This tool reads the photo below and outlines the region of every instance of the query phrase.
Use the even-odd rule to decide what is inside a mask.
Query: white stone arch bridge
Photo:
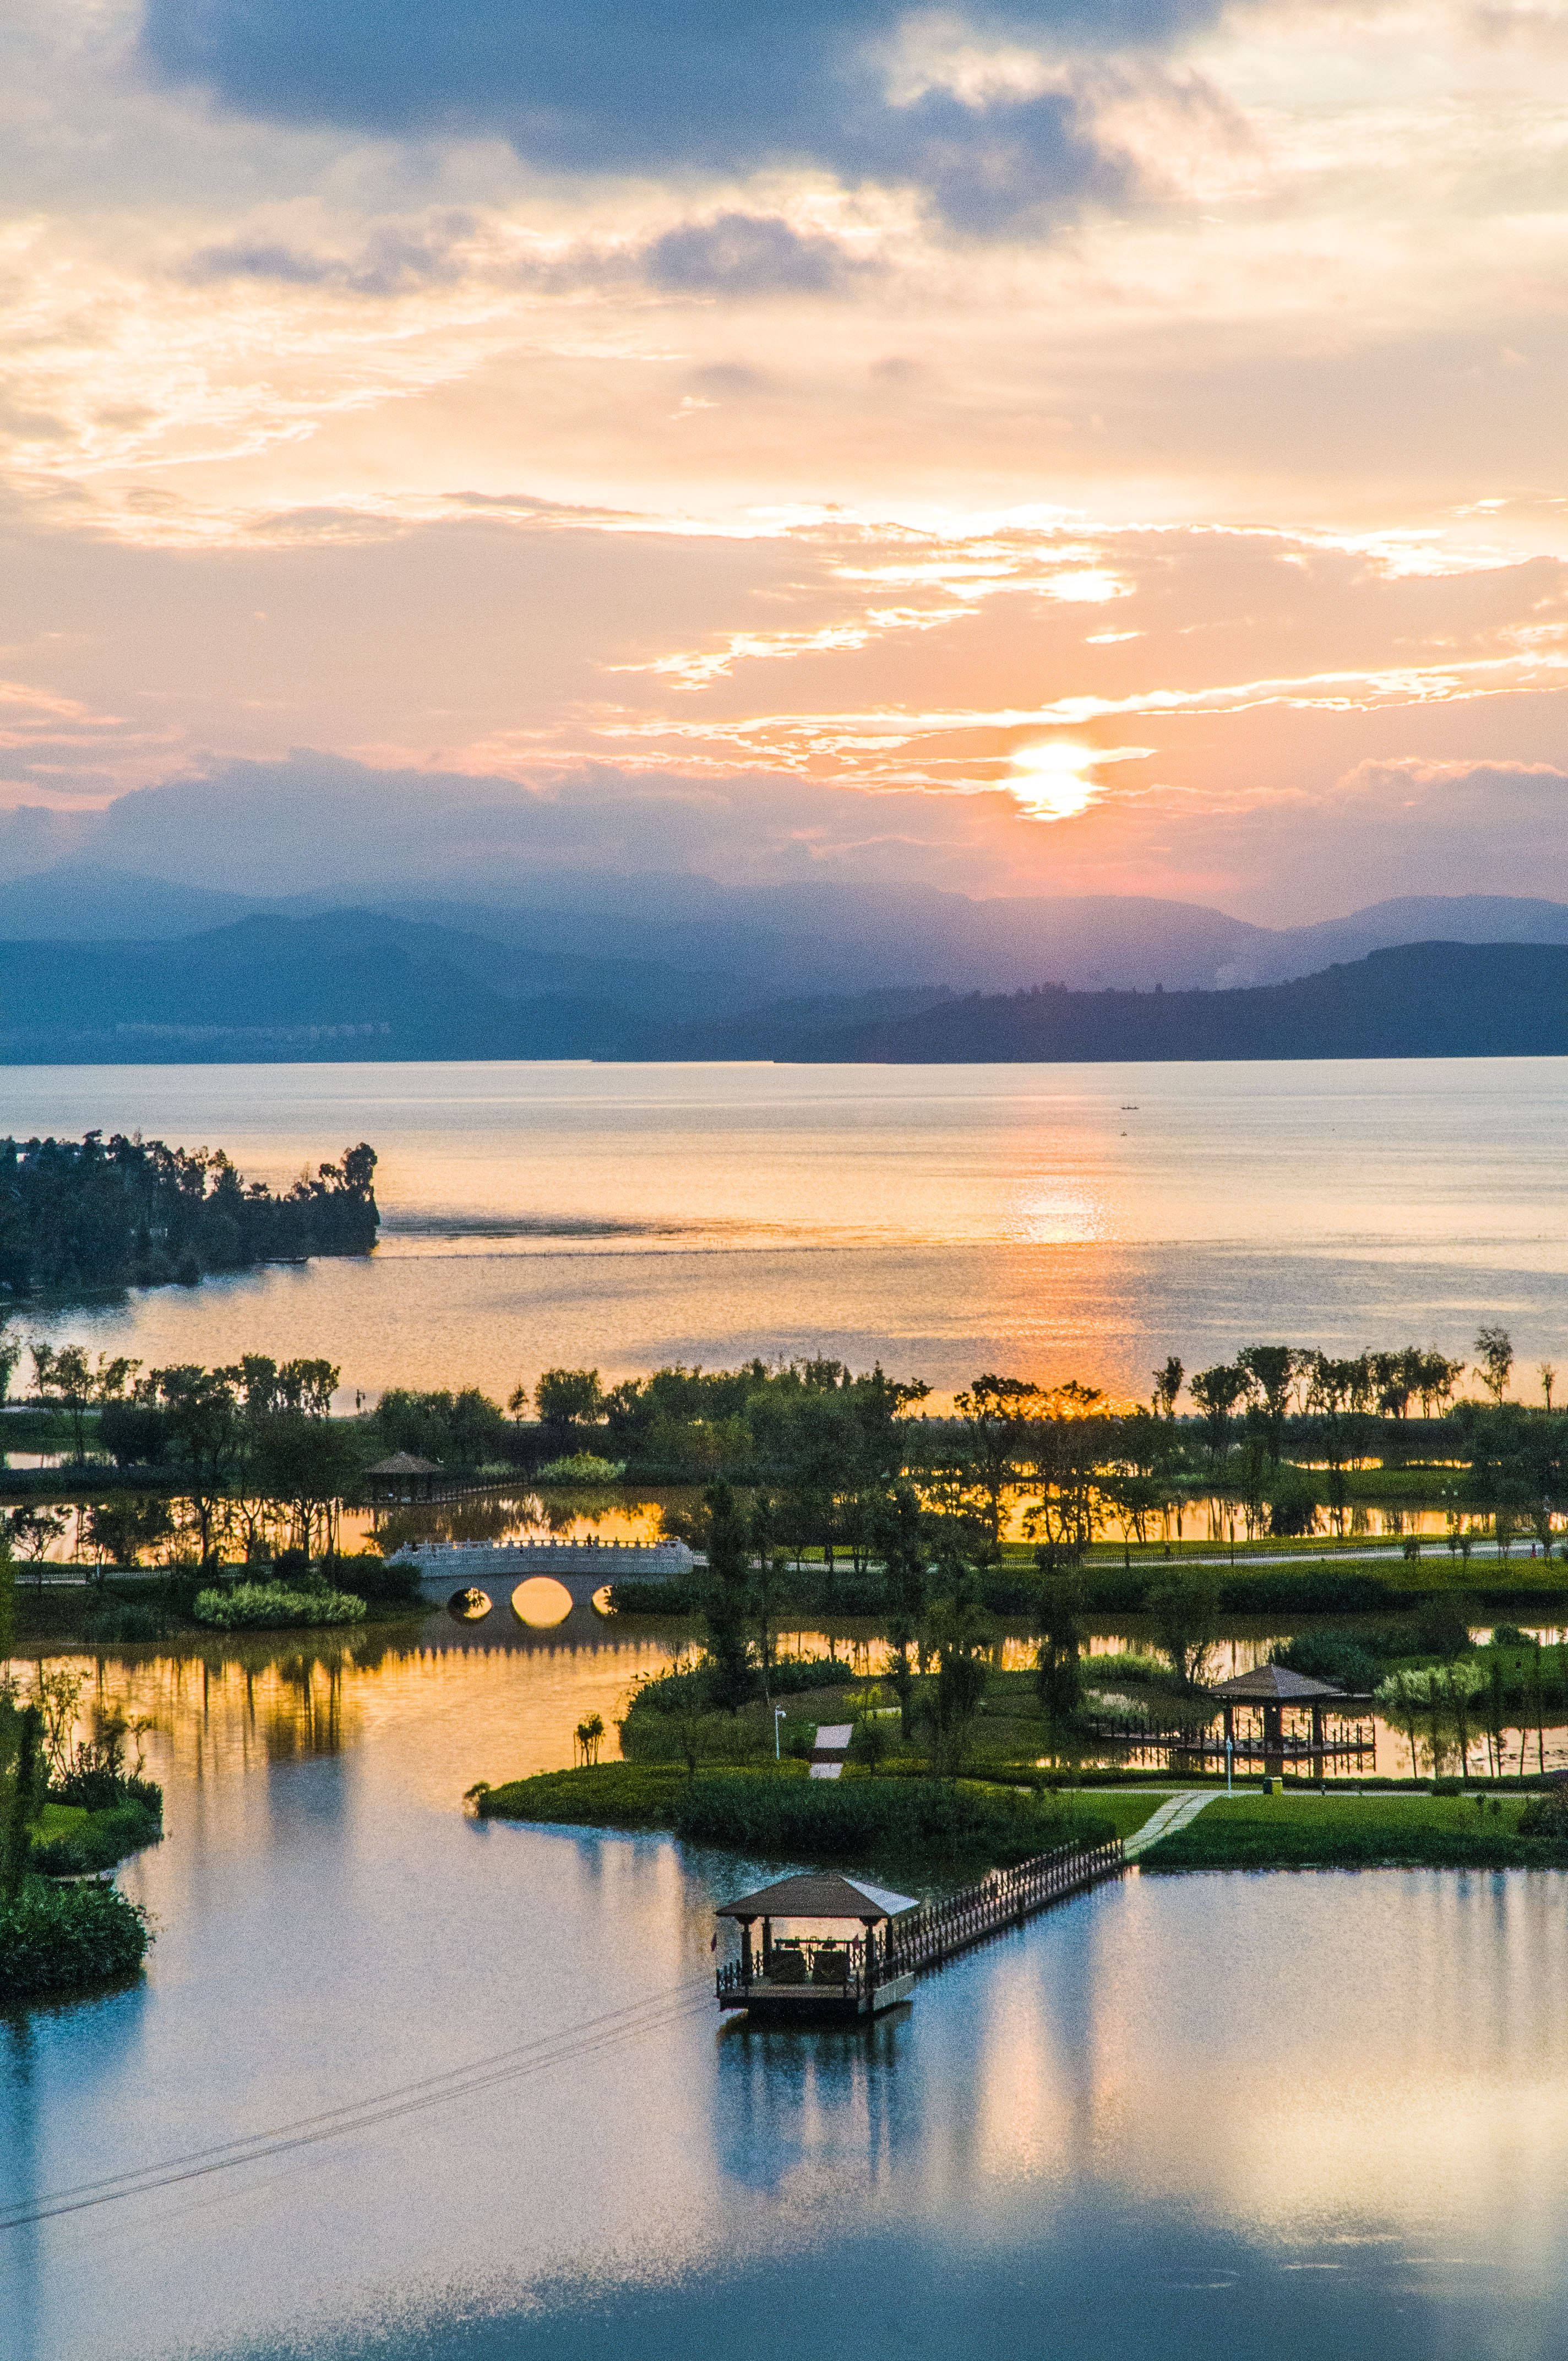
[[[416,1565],[422,1593],[434,1605],[457,1607],[465,1593],[480,1593],[490,1604],[463,1613],[462,1620],[473,1625],[515,1620],[512,1598],[522,1584],[543,1576],[562,1587],[575,1607],[590,1603],[600,1590],[620,1581],[661,1582],[688,1575],[696,1563],[690,1550],[683,1543],[613,1543],[423,1544],[400,1548],[392,1562]]]

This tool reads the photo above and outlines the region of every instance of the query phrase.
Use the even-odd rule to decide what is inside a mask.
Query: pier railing
[[[938,1967],[956,1953],[1022,1922],[1038,1911],[1120,1872],[1125,1864],[1122,1841],[1117,1838],[1097,1845],[1069,1844],[1035,1856],[1011,1869],[992,1872],[981,1883],[892,1922],[883,1933],[842,1945],[843,1979],[824,1985],[817,1976],[789,1988],[804,2001],[814,1993],[858,2003],[894,1980]],[[721,2005],[743,2005],[753,1986],[782,1990],[762,1975],[759,1962],[744,1957],[717,1969],[717,1994]]]
[[[978,1885],[923,1907],[917,1915],[894,1923],[876,1971],[881,1981],[938,1966],[946,1959],[1063,1898],[1121,1871],[1124,1861],[1120,1838],[1094,1846],[1069,1845],[1037,1855],[1009,1870],[993,1872]]]

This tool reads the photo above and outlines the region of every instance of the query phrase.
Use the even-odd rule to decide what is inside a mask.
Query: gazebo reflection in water
[[[893,1972],[893,1937],[896,1922],[921,1908],[918,1899],[835,1874],[800,1874],[720,1905],[715,1915],[739,1923],[740,1957],[718,1971],[720,2008],[747,2009],[753,2016],[865,2017],[905,2001],[914,1988],[914,1972]]]

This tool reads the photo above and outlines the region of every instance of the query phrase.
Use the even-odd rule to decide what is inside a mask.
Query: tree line
[[[1354,1459],[1378,1456],[1409,1424],[1399,1414],[1343,1407],[1314,1355],[1261,1344],[1243,1349],[1230,1367],[1240,1389],[1199,1417],[1177,1415],[1183,1373],[1174,1357],[1157,1373],[1150,1402],[1127,1405],[1074,1379],[1056,1386],[990,1372],[974,1378],[944,1416],[927,1413],[927,1388],[824,1358],[713,1372],[676,1366],[604,1388],[596,1369],[555,1367],[513,1391],[505,1408],[478,1389],[389,1389],[373,1413],[346,1420],[329,1415],[340,1372],[327,1361],[247,1356],[230,1367],[155,1368],[71,1346],[33,1348],[36,1390],[64,1420],[80,1466],[92,1447],[189,1497],[203,1560],[236,1539],[249,1555],[282,1517],[305,1550],[334,1547],[339,1507],[380,1456],[407,1451],[457,1477],[524,1479],[542,1465],[589,1444],[643,1480],[723,1477],[767,1496],[775,1544],[861,1574],[883,1558],[888,1505],[905,1487],[925,1516],[995,1558],[1004,1540],[1021,1533],[1052,1571],[1075,1565],[1110,1528],[1130,1547],[1148,1543],[1206,1499],[1212,1531],[1305,1534],[1326,1517],[1343,1532]],[[1442,1480],[1458,1524],[1475,1514],[1533,1522],[1550,1543],[1552,1518],[1567,1506],[1564,1418],[1502,1399],[1504,1377],[1486,1400],[1450,1404],[1435,1457],[1465,1466]],[[106,1528],[155,1509],[106,1506]]]
[[[280,1193],[244,1177],[225,1151],[172,1148],[163,1141],[92,1131],[80,1139],[0,1137],[0,1290],[18,1298],[32,1291],[197,1282],[207,1272],[238,1269],[266,1260],[368,1253],[380,1220],[374,1195],[375,1150],[364,1142],[346,1149],[339,1164],[321,1163]]]

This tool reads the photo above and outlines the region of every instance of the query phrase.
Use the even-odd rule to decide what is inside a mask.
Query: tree
[[[1557,1374],[1553,1365],[1543,1362],[1538,1366],[1538,1375],[1541,1385],[1546,1412],[1550,1415],[1552,1411],[1552,1398]],[[1,1400],[4,1392],[0,1392]]]
[[[56,1348],[41,1343],[31,1347],[37,1392],[42,1400],[58,1404],[69,1420],[72,1436],[73,1456],[79,1466],[85,1459],[85,1413],[93,1400],[93,1375],[86,1352],[81,1345],[69,1344]]]
[[[708,1521],[707,1621],[708,1655],[713,1668],[712,1690],[716,1702],[734,1715],[750,1694],[751,1675],[746,1625],[750,1583],[751,1541],[749,1521],[730,1485],[721,1479],[708,1488],[704,1497]]]
[[[601,1715],[596,1710],[586,1717],[576,1725],[575,1734],[576,1748],[580,1751],[583,1763],[586,1766],[597,1765],[607,1730]]]
[[[31,1562],[37,1566],[38,1582],[41,1589],[42,1564],[49,1544],[63,1536],[69,1521],[64,1513],[46,1508],[18,1507],[9,1511],[4,1518],[4,1541],[6,1553]]]
[[[87,1511],[83,1523],[84,1538],[99,1563],[100,1576],[106,1566],[133,1567],[139,1563],[141,1552],[171,1536],[175,1525],[167,1501],[160,1498],[130,1496],[93,1505]]]
[[[1161,1369],[1154,1372],[1154,1387],[1152,1405],[1157,1415],[1162,1413],[1168,1419],[1175,1419],[1175,1403],[1180,1392],[1184,1376],[1183,1364],[1178,1356],[1170,1356]]]
[[[773,1575],[783,1570],[784,1559],[774,1554],[774,1521],[773,1503],[765,1495],[760,1495],[753,1504],[749,1532],[749,1551],[756,1556],[756,1575],[754,1593],[757,1619],[758,1646],[764,1705],[772,1707],[771,1674],[773,1663],[772,1590]]]
[[[1223,1456],[1228,1446],[1231,1419],[1238,1403],[1245,1399],[1249,1389],[1247,1376],[1234,1365],[1219,1365],[1196,1374],[1190,1381],[1190,1393],[1203,1415],[1210,1448],[1216,1460]]]
[[[1036,1552],[1036,1562],[1046,1575],[1041,1586],[1041,1635],[1036,1656],[1036,1689],[1054,1727],[1070,1720],[1078,1709],[1080,1686],[1082,1585],[1076,1574],[1053,1574],[1044,1569],[1045,1552]]]
[[[1080,1560],[1103,1523],[1106,1502],[1103,1477],[1108,1444],[1117,1432],[1105,1417],[1103,1392],[1069,1380],[1042,1394],[1030,1444],[1036,1499],[1023,1520],[1029,1537],[1043,1536],[1052,1564],[1072,1564]]]
[[[1204,1566],[1189,1566],[1150,1586],[1145,1604],[1154,1624],[1157,1645],[1168,1658],[1178,1684],[1185,1688],[1198,1686],[1213,1644],[1219,1598],[1218,1587],[1212,1569]]]
[[[983,1521],[992,1546],[999,1545],[1006,1500],[1021,1483],[1027,1456],[1030,1418],[1044,1399],[1041,1387],[1030,1381],[984,1373],[955,1396],[955,1408],[961,1424],[964,1464],[983,1499]]]
[[[993,1640],[993,1626],[980,1603],[975,1575],[950,1541],[938,1549],[938,1577],[950,1587],[927,1613],[925,1634],[926,1647],[938,1660],[938,1675],[930,1710],[933,1726],[932,1769],[937,1775],[957,1776],[963,1759],[968,1734],[989,1684],[990,1667],[984,1653]]]
[[[154,1371],[151,1377],[163,1408],[168,1432],[184,1470],[187,1488],[196,1520],[202,1564],[210,1564],[214,1554],[214,1521],[241,1444],[241,1417],[236,1386],[231,1371],[182,1365]]]
[[[576,1424],[595,1422],[603,1414],[604,1403],[598,1369],[569,1369],[558,1367],[543,1371],[535,1389],[534,1399],[540,1418],[564,1443]]]
[[[891,1679],[901,1709],[901,1736],[906,1743],[912,1735],[911,1716],[914,1677],[910,1656],[926,1609],[929,1553],[926,1519],[914,1486],[901,1481],[894,1486],[882,1505],[876,1539],[883,1557],[889,1612],[888,1635],[894,1653]]]
[[[9,1769],[7,1809],[0,1842],[0,1900],[13,1902],[21,1892],[30,1856],[32,1826],[42,1802],[44,1775],[41,1760],[41,1717],[38,1706],[29,1704],[16,1716],[13,1754]]]
[[[24,1350],[22,1339],[10,1326],[9,1314],[0,1310],[0,1403],[4,1403],[7,1397],[10,1380]]]
[[[255,1422],[249,1454],[249,1484],[265,1497],[289,1505],[297,1543],[310,1559],[319,1533],[322,1555],[334,1554],[337,1536],[337,1511],[343,1492],[351,1485],[360,1466],[357,1439],[342,1425],[301,1410],[274,1411]]]
[[[1475,1340],[1477,1373],[1500,1407],[1514,1360],[1514,1350],[1508,1331],[1498,1323],[1484,1323],[1478,1329]]]
[[[1270,1458],[1277,1462],[1281,1455],[1285,1420],[1288,1412],[1290,1388],[1305,1358],[1285,1345],[1255,1345],[1245,1347],[1237,1355],[1235,1366],[1264,1411]]]
[[[15,1632],[15,1568],[10,1550],[4,1532],[0,1530],[0,1663],[8,1662]]]

